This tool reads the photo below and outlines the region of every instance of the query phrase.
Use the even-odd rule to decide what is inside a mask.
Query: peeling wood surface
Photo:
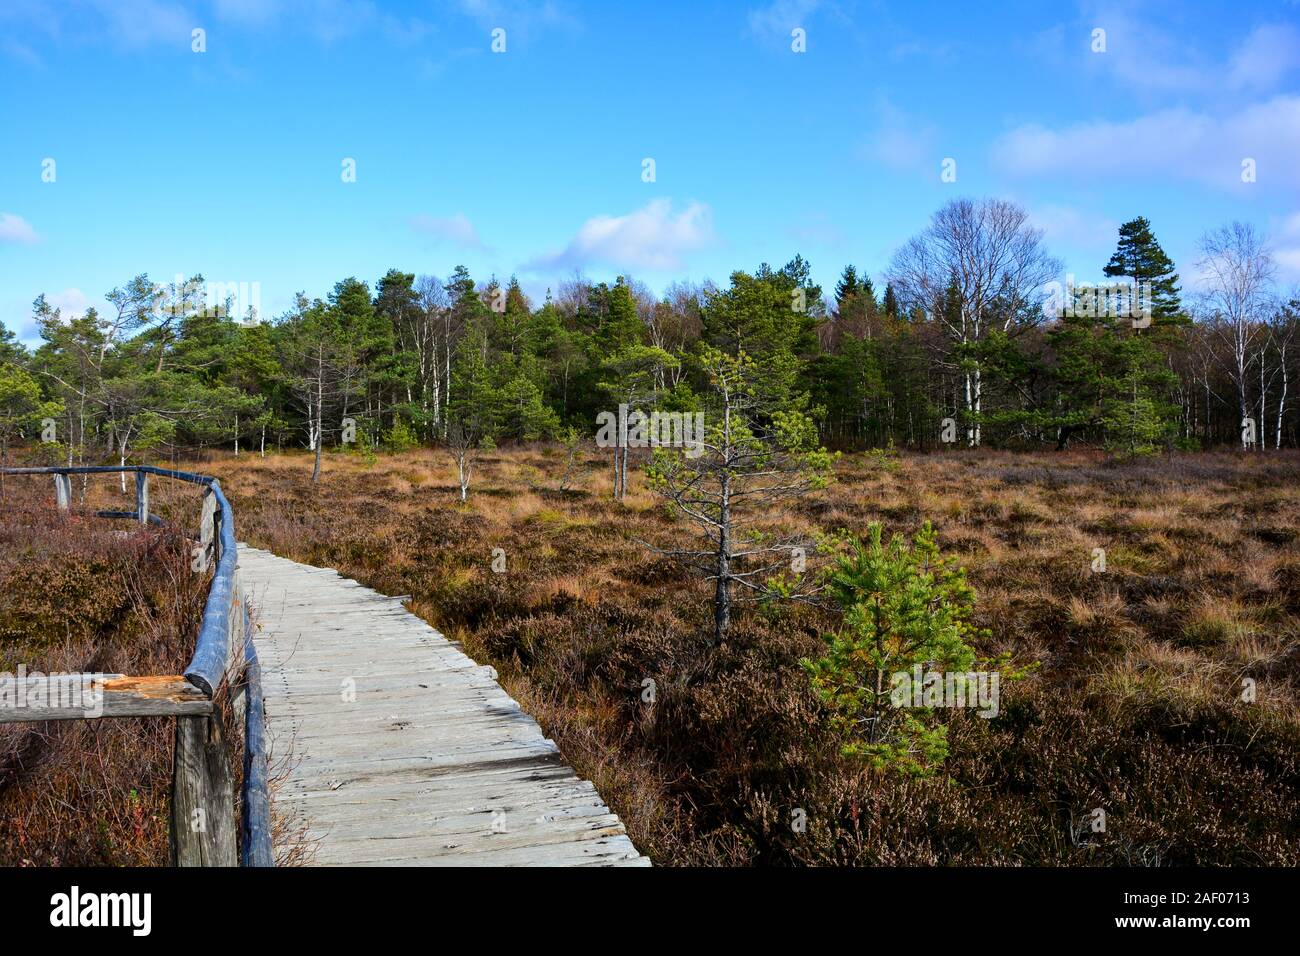
[[[289,757],[287,781],[276,795],[276,810],[287,816],[313,849],[311,862],[320,865],[649,865],[590,783],[579,778],[539,727],[497,683],[492,668],[479,666],[438,632],[393,600],[327,569],[312,568],[240,544],[240,578],[258,617],[253,636],[260,661],[268,733],[273,760]]]
[[[53,676],[27,676],[20,681],[16,676],[0,678],[0,723],[123,717],[169,716],[202,716],[212,713],[212,705],[205,695],[179,675],[138,677],[118,675],[73,674]]]

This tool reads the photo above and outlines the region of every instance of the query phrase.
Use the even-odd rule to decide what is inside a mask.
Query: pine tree
[[[887,316],[895,320],[899,314],[898,300],[891,284],[887,284],[883,300],[883,310]]]
[[[0,321],[0,363],[9,362],[17,363],[25,357],[25,350],[21,344],[17,342],[15,333],[5,328],[4,323]]]
[[[841,630],[826,637],[829,646],[823,658],[802,660],[816,692],[832,712],[831,724],[843,738],[843,754],[864,760],[875,769],[896,771],[909,776],[931,776],[948,755],[947,728],[929,708],[911,704],[911,674],[925,674],[922,681],[938,678],[940,687],[950,675],[972,672],[977,659],[972,640],[981,634],[972,624],[976,593],[966,581],[965,571],[940,554],[936,535],[928,521],[910,542],[897,534],[886,545],[879,522],[869,525],[867,541],[848,539],[846,551],[825,574],[829,592],[845,613]]]
[[[858,281],[856,270],[852,264],[846,266],[838,283],[835,291],[837,308],[842,311],[849,300],[857,296],[861,291],[861,287]]]
[[[1141,286],[1150,282],[1152,315],[1155,324],[1168,324],[1182,321],[1182,309],[1178,279],[1174,264],[1161,247],[1151,230],[1150,223],[1145,217],[1138,217],[1123,224],[1120,228],[1117,249],[1103,270],[1105,275],[1113,278],[1124,277],[1132,279]]]
[[[859,297],[866,300],[873,311],[877,310],[879,307],[875,297],[873,282],[869,276],[864,276],[860,283],[860,288]]]
[[[702,405],[707,422],[705,434],[692,454],[657,447],[646,470],[652,487],[677,513],[695,524],[701,539],[694,545],[660,552],[700,574],[714,586],[714,643],[720,646],[726,639],[738,590],[749,600],[792,597],[802,585],[783,578],[795,555],[806,553],[814,544],[800,536],[783,538],[767,525],[773,513],[830,482],[835,456],[818,446],[815,423],[799,411],[784,411],[785,396],[766,393],[758,367],[743,351],[734,357],[706,346],[701,349],[700,366],[708,377]]]
[[[62,413],[62,406],[58,402],[44,400],[39,385],[35,379],[15,363],[0,362],[0,469],[8,465],[8,447],[16,438],[31,433],[38,433],[41,419],[54,417]],[[4,487],[0,483],[0,494]]]
[[[739,271],[732,274],[730,287],[710,295],[702,312],[704,339],[710,345],[733,357],[745,353],[751,360],[762,383],[762,390],[779,408],[806,410],[807,394],[800,388],[805,383],[802,374],[817,347],[816,320],[811,314],[814,303],[820,304],[820,288],[806,285],[798,272],[806,264],[797,259],[778,273],[763,264],[753,276]]]
[[[1057,429],[1058,448],[1064,449],[1075,434],[1098,432],[1106,446],[1132,454],[1149,453],[1170,437],[1177,409],[1168,401],[1177,380],[1151,336],[1131,327],[1131,323],[1112,315],[1085,315],[1077,307],[1045,335],[1055,357],[1056,407],[1044,423]]]

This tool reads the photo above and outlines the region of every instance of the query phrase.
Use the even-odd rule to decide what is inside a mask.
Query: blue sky
[[[1099,279],[1121,221],[1145,214],[1191,286],[1198,235],[1233,218],[1253,221],[1272,237],[1281,282],[1300,282],[1300,7],[1294,2],[1049,3],[707,2],[606,3],[482,1],[385,3],[342,0],[5,0],[0,5],[0,321],[31,342],[30,302],[41,291],[70,312],[102,304],[103,293],[143,271],[159,282],[198,272],[215,281],[259,283],[263,314],[279,314],[299,289],[321,296],[347,274],[372,282],[390,267],[444,277],[461,262],[478,278],[516,274],[535,297],[578,269],[596,280],[629,273],[659,291],[674,278],[725,280],[730,271],[805,255],[828,292],[846,262],[879,277],[893,250],[950,197],[996,195],[1021,202],[1079,280]],[[940,180],[943,160],[956,160],[956,183]],[[1256,181],[1242,182],[1242,159],[1255,160]],[[356,182],[342,182],[344,160],[356,161]],[[794,29],[805,31],[806,53],[792,50]],[[195,28],[205,30],[206,52],[193,52]],[[655,161],[655,182],[642,181],[646,158]],[[505,52],[491,50],[497,28],[504,30]],[[1105,51],[1093,52],[1095,30],[1105,30]]]

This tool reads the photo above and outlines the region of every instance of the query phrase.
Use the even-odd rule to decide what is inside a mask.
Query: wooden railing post
[[[229,639],[229,654],[227,664],[228,681],[244,671],[246,663],[246,641],[248,637],[246,630],[246,611],[238,571],[236,569],[232,591],[232,601],[228,627]],[[234,702],[236,721],[243,721],[245,703],[243,694],[238,694]],[[244,688],[244,682],[240,680],[239,685]]]
[[[216,496],[210,488],[205,493],[202,500],[199,535],[199,544],[203,558],[201,571],[216,563],[218,554],[219,542],[217,534],[217,518],[218,508]]]
[[[136,510],[139,523],[146,526],[149,521],[149,474],[142,471],[136,471],[135,475],[136,487]]]
[[[252,625],[246,604],[241,607],[246,637],[245,650],[246,668],[244,672],[246,711],[244,725],[244,786],[241,819],[241,866],[275,867],[275,857],[272,838],[268,780],[269,772],[265,736],[264,700],[260,667],[252,637]]]
[[[71,503],[71,478],[69,474],[63,473],[54,473],[55,492],[58,509],[63,512],[69,511]]]
[[[235,812],[229,750],[224,738],[220,713],[205,717],[176,717],[176,726],[171,817],[171,839],[172,861],[175,866],[238,866],[235,827]]]

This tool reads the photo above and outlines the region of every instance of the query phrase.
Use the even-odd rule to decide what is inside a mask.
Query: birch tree
[[[1061,263],[1049,255],[1042,244],[1042,231],[1031,227],[1027,213],[1015,203],[997,199],[951,201],[933,215],[930,225],[896,252],[889,271],[890,286],[904,311],[919,310],[941,325],[962,354],[961,373],[967,417],[967,443],[973,447],[981,443],[980,414],[982,410],[983,371],[978,357],[969,356],[971,346],[983,341],[991,331],[1011,332],[1038,323],[1046,284],[1061,271]]]
[[[1274,262],[1264,238],[1252,224],[1235,221],[1203,235],[1200,241],[1201,257],[1197,265],[1204,278],[1204,302],[1212,317],[1211,327],[1226,348],[1229,375],[1235,387],[1238,408],[1242,422],[1241,443],[1243,450],[1250,446],[1243,423],[1251,417],[1249,378],[1252,354],[1264,332],[1263,320],[1271,302],[1270,290],[1275,270]],[[1262,434],[1264,423],[1258,422],[1258,431]]]

